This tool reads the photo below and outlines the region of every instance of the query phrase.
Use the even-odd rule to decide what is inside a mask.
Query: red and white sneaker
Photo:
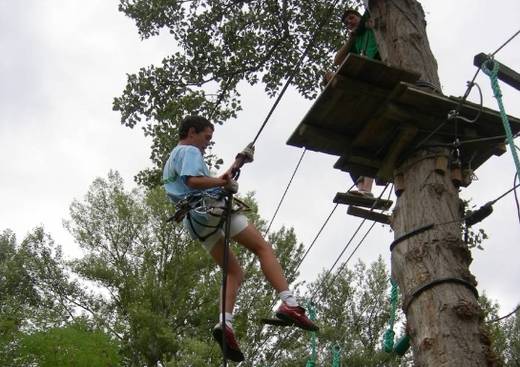
[[[212,334],[215,340],[219,345],[224,354],[223,341],[223,334],[225,335],[226,351],[226,358],[232,361],[236,362],[240,362],[244,361],[244,356],[241,351],[233,331],[229,326],[225,325],[225,330],[224,334],[222,330],[222,326],[219,322],[213,329]]]
[[[303,307],[299,306],[292,307],[287,305],[284,301],[276,311],[276,316],[280,319],[287,322],[287,323],[291,323],[300,328],[310,331],[318,331],[319,329],[305,314],[305,310]]]

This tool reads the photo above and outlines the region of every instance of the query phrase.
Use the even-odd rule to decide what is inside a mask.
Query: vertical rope
[[[222,322],[221,320],[222,334],[222,341],[223,363],[223,367],[227,367],[227,345],[225,335],[226,327],[225,312],[226,304],[227,284],[227,280],[229,260],[230,229],[231,215],[232,208],[233,202],[233,194],[229,193],[227,196],[225,213],[224,214],[226,217],[225,227],[224,248],[223,260],[222,269],[222,284],[221,307],[222,307],[221,314]]]
[[[502,121],[506,134],[506,138],[512,153],[514,162],[516,166],[517,175],[520,175],[520,161],[516,150],[510,125],[508,117],[506,113],[502,98],[502,93],[498,81],[498,76],[499,65],[496,61],[489,60],[484,62],[481,67],[484,73],[490,77],[493,92],[498,104]],[[491,69],[490,67],[492,62],[493,66]]]
[[[391,284],[390,301],[390,311],[389,326],[387,330],[385,331],[383,339],[383,348],[385,352],[390,353],[393,351],[395,333],[393,329],[395,324],[397,307],[398,299],[398,287],[396,282],[392,279],[390,279]]]
[[[312,331],[314,332],[311,332],[311,341],[310,345],[311,351],[311,355],[307,361],[306,365],[305,367],[316,367],[317,349],[316,332]],[[308,301],[306,302],[306,306],[309,316],[310,320],[315,321],[316,321],[316,311],[312,303],[313,302]]]

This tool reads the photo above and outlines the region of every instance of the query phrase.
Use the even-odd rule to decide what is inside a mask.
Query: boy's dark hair
[[[344,12],[342,16],[341,17],[341,22],[344,23],[345,19],[346,18],[348,14],[354,14],[360,17],[361,18],[362,16],[358,11],[353,8],[347,8]]]
[[[200,133],[206,128],[208,127],[214,130],[214,125],[207,119],[201,116],[186,116],[181,122],[179,128],[179,137],[181,140],[187,137],[190,128],[194,128],[196,133]]]

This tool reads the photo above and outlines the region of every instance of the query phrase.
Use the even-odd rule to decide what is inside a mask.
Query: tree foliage
[[[220,281],[220,272],[200,245],[189,238],[178,224],[166,223],[171,208],[163,189],[126,191],[119,174],[111,172],[107,179],[96,179],[83,201],[75,201],[71,206],[71,216],[68,227],[76,240],[85,251],[85,256],[73,262],[75,272],[101,289],[97,300],[99,316],[104,318],[107,327],[120,340],[126,366],[152,366],[168,364],[172,366],[200,366],[217,365],[221,362],[220,352],[211,338],[210,331],[218,320],[218,305]],[[247,276],[237,304],[237,315],[235,326],[237,333],[245,338],[255,334],[259,328],[257,321],[261,314],[268,315],[273,292],[264,279],[257,262],[252,254],[236,247],[238,258],[245,265]],[[302,251],[301,245],[297,245],[293,230],[282,229],[269,237],[285,269],[293,269]],[[265,224],[253,210],[249,219],[261,229]],[[244,197],[256,209],[252,196]]]
[[[35,364],[40,367],[84,367],[99,366],[114,367],[119,365],[119,349],[117,344],[104,333],[100,331],[93,331],[80,324],[74,324],[66,327],[52,328],[47,330],[21,336],[22,337],[17,351],[19,355],[13,362],[21,366],[33,365]]]
[[[261,82],[269,96],[274,96],[293,71],[295,65],[307,46],[312,43],[304,63],[296,71],[292,84],[305,98],[313,98],[317,94],[323,71],[331,65],[331,55],[340,45],[343,40],[340,16],[347,5],[359,5],[359,0],[323,1],[270,0],[266,1],[210,0],[176,1],[120,0],[119,10],[134,20],[142,38],[154,37],[164,30],[174,38],[176,52],[164,58],[161,65],[141,68],[137,73],[128,75],[127,84],[121,96],[114,99],[113,108],[121,113],[121,123],[131,128],[141,123],[145,134],[153,138],[151,158],[154,165],[154,169],[142,171],[138,176],[138,182],[153,186],[160,182],[160,170],[168,153],[177,143],[177,130],[179,121],[187,114],[202,114],[221,124],[235,115],[241,108],[238,86],[241,81],[252,85]]]
[[[211,337],[211,330],[218,319],[220,272],[200,245],[192,241],[178,225],[166,223],[171,207],[162,189],[148,190],[127,190],[120,176],[112,171],[107,178],[95,179],[83,200],[73,201],[67,227],[84,252],[82,257],[67,262],[51,237],[40,228],[35,229],[19,244],[11,231],[1,232],[0,240],[0,365],[18,366],[73,365],[170,366],[221,366],[221,353]],[[381,352],[381,342],[389,317],[389,273],[381,259],[368,266],[360,262],[353,267],[342,266],[327,276],[322,272],[312,284],[296,284],[297,268],[303,249],[292,229],[283,228],[268,235],[288,277],[301,300],[313,301],[320,327],[317,337],[318,365],[332,365],[331,346],[339,345],[343,363],[349,366],[410,366],[409,357],[399,358]],[[310,334],[299,330],[262,326],[257,320],[271,315],[275,294],[265,280],[253,255],[237,246],[232,246],[245,270],[246,277],[238,299],[234,326],[247,360],[242,364],[247,367],[267,365],[281,367],[304,365],[309,358]],[[489,333],[507,366],[514,366],[520,356],[518,317],[514,316],[499,323],[492,323]],[[253,207],[248,219],[262,231],[267,224],[259,215],[252,195],[243,198]],[[488,301],[489,318],[496,318],[498,307]],[[404,333],[399,323],[395,330],[397,335]]]

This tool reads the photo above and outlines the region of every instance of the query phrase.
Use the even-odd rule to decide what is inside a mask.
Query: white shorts
[[[183,225],[188,231],[192,239],[202,242],[203,245],[209,253],[217,242],[224,237],[225,221],[219,226],[222,217],[206,213],[194,212],[192,209],[191,214],[191,222],[187,215],[183,221]],[[230,232],[230,237],[234,237],[245,229],[248,224],[247,217],[240,212],[238,212],[231,215]]]

